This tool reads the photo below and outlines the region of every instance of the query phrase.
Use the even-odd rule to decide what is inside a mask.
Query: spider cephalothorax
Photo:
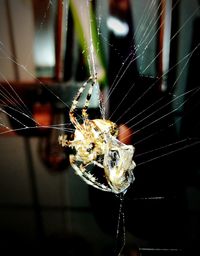
[[[94,119],[92,120],[88,119],[87,110],[92,92],[93,87],[95,83],[92,79],[89,79],[93,81],[90,88],[85,105],[82,112],[83,121],[81,125],[74,116],[74,111],[78,103],[79,98],[89,81],[86,82],[80,89],[74,100],[69,114],[70,120],[75,127],[74,137],[73,140],[67,140],[66,136],[61,135],[58,140],[62,146],[70,147],[74,151],[69,156],[71,165],[79,176],[87,183],[99,189],[116,193],[125,192],[129,186],[134,180],[133,170],[135,166],[133,159],[134,149],[133,145],[126,145],[120,142],[117,138],[118,130],[116,124],[106,119]],[[106,182],[102,182],[90,171],[93,164],[103,169],[103,176]]]

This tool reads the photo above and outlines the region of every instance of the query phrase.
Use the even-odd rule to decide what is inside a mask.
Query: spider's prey
[[[73,140],[67,140],[67,138],[64,134],[59,137],[59,143],[63,146],[70,147],[75,152],[69,155],[70,163],[77,173],[86,183],[104,191],[107,191],[115,193],[125,193],[129,186],[134,180],[133,170],[136,166],[134,161],[132,160],[134,152],[134,147],[131,145],[127,145],[122,143],[117,139],[118,131],[116,124],[106,119],[94,119],[92,120],[88,119],[87,110],[95,81],[91,78],[81,87],[73,101],[69,114],[70,120],[75,128],[74,136]],[[91,79],[92,82],[87,97],[86,103],[82,110],[83,123],[79,123],[74,114],[81,94]],[[103,175],[106,182],[100,181],[91,171],[91,165],[95,165],[103,169]]]

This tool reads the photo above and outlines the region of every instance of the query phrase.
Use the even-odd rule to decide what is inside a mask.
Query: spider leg
[[[79,127],[80,129],[80,125],[75,116],[75,111],[77,107],[79,100],[82,94],[85,89],[85,88],[90,81],[94,79],[93,78],[91,75],[88,80],[84,83],[83,84],[78,91],[78,92],[74,98],[72,102],[72,105],[69,112],[69,115],[71,123],[76,127]]]
[[[88,164],[80,164],[80,166],[78,166],[75,164],[76,160],[76,157],[74,155],[70,155],[70,161],[71,165],[75,171],[77,175],[78,175],[88,184],[94,187],[103,191],[110,192],[111,192],[111,189],[108,187],[98,182],[94,176],[86,171],[86,166],[87,168]]]
[[[84,120],[87,120],[88,119],[88,115],[87,111],[89,106],[92,94],[94,87],[94,86],[97,82],[97,76],[95,75],[96,76],[91,78],[92,81],[87,95],[85,103],[82,109],[82,116]]]
[[[63,146],[61,147],[65,147],[69,145],[68,144],[67,135],[62,135],[64,134],[60,135],[59,134],[58,140],[59,144]]]
[[[104,168],[104,166],[96,161],[93,161],[94,165],[95,165],[101,168]]]

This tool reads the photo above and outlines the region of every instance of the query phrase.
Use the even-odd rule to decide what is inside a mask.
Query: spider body
[[[64,134],[59,137],[59,141],[62,146],[70,147],[75,152],[69,155],[70,163],[77,173],[86,183],[104,191],[113,192],[117,194],[120,193],[125,192],[129,186],[134,180],[133,169],[135,168],[135,164],[133,160],[134,148],[132,145],[126,145],[120,142],[117,138],[118,132],[117,125],[109,120],[103,119],[88,119],[87,109],[89,104],[93,88],[96,81],[91,79],[92,83],[88,93],[85,105],[82,110],[83,123],[79,123],[75,116],[75,112],[80,96],[89,80],[80,88],[74,100],[69,113],[70,119],[75,128],[74,136],[73,140],[68,140]],[[106,182],[102,182],[90,171],[93,164],[103,169],[102,174]]]

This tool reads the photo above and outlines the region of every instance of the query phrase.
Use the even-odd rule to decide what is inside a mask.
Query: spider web
[[[187,88],[185,82],[189,70],[190,62],[198,55],[199,47],[199,40],[190,47],[186,43],[184,51],[181,45],[182,51],[175,62],[163,70],[163,74],[155,74],[156,62],[163,53],[163,49],[155,51],[155,39],[159,34],[159,30],[165,26],[162,20],[159,24],[159,20],[163,14],[163,10],[160,10],[161,1],[149,1],[143,9],[144,13],[141,15],[136,27],[132,42],[126,55],[122,56],[120,50],[124,53],[124,49],[115,47],[117,45],[109,44],[110,50],[116,53],[116,58],[121,59],[121,65],[110,84],[110,89],[108,93],[108,97],[112,105],[109,119],[113,120],[119,124],[121,123],[127,125],[132,129],[131,134],[125,135],[127,139],[132,135],[133,137],[133,143],[136,147],[136,153],[135,157],[137,165],[136,171],[136,184],[137,182],[137,174],[141,171],[140,166],[149,165],[149,170],[153,171],[156,166],[150,163],[156,160],[164,163],[168,161],[172,161],[171,154],[180,158],[180,152],[185,150],[187,155],[187,149],[193,146],[199,147],[199,137],[195,131],[200,122],[196,120],[193,132],[189,128],[190,132],[185,137],[180,130],[180,125],[185,122],[184,117],[187,121],[187,116],[191,113],[187,108],[199,93],[198,78],[193,79],[194,85]],[[199,8],[197,5],[189,15],[184,17],[181,21],[179,26],[172,33],[169,42],[171,46],[177,38],[182,36],[187,27],[192,25],[192,23],[199,14]],[[138,82],[134,77],[134,70],[130,76],[131,65],[138,60],[138,67],[140,75],[147,75],[151,81],[143,91],[138,88],[138,84],[143,87],[143,81]],[[170,86],[166,89],[165,81],[166,77],[170,77],[174,70],[177,72],[174,80],[169,82]],[[152,93],[159,89],[158,81],[160,81],[161,90],[163,94],[154,98]],[[172,15],[176,10],[176,5],[181,4],[177,0],[171,7]],[[105,43],[109,42],[106,36],[105,37],[102,32],[101,37]],[[121,213],[119,213],[119,220],[117,232],[118,234],[121,218]],[[148,175],[148,182],[152,183],[152,179]],[[157,199],[162,197],[156,197],[154,193],[153,198]],[[158,76],[158,80],[150,78]],[[129,82],[129,87],[124,85]],[[174,131],[179,135],[174,136]],[[159,178],[154,174],[154,179]],[[147,182],[143,187],[148,186]],[[114,61],[114,66],[118,64]],[[161,160],[167,156],[166,160]],[[144,200],[149,198],[144,196]],[[121,232],[125,232],[123,227]],[[120,237],[125,237],[122,233]],[[101,19],[99,23],[103,23]],[[127,44],[123,45],[127,48]],[[124,78],[128,75],[128,79]],[[118,89],[122,86],[122,90]],[[150,49],[150,54],[147,53]],[[145,82],[148,83],[148,78]]]
[[[131,5],[134,17],[134,31],[131,44],[127,48],[124,55],[121,48],[115,43],[111,44],[109,40],[109,34],[107,21],[103,13],[108,12],[108,5],[101,1],[97,5],[97,14],[96,18],[98,37],[97,46],[92,39],[92,35],[88,51],[88,61],[90,68],[90,75],[98,74],[98,69],[95,62],[94,53],[94,48],[100,51],[102,43],[106,59],[111,51],[121,61],[120,66],[111,79],[108,89],[105,88],[103,104],[111,110],[107,112],[107,119],[113,120],[119,124],[123,123],[131,129],[129,134],[125,136],[127,139],[131,138],[132,142],[136,148],[135,160],[139,171],[140,166],[147,166],[153,162],[159,162],[168,157],[177,156],[180,162],[180,152],[187,152],[188,149],[199,145],[199,135],[198,130],[199,124],[199,120],[192,120],[188,117],[193,111],[195,114],[198,108],[199,88],[199,81],[196,73],[191,71],[190,64],[195,57],[198,64],[199,59],[199,42],[192,44],[191,40],[186,41],[179,39],[186,35],[192,26],[194,21],[199,17],[199,5],[194,1],[191,8],[186,2],[177,1],[171,7],[172,15],[176,10],[179,5],[182,12],[178,27],[171,31],[170,45],[176,44],[179,37],[178,54],[177,59],[165,70],[161,74],[157,74],[156,69],[157,62],[162,55],[163,50],[156,50],[156,41],[159,35],[159,31],[165,26],[162,20],[159,24],[159,21],[164,14],[161,8],[161,1],[151,1],[136,1]],[[13,132],[34,129],[40,129],[41,125],[32,117],[32,111],[26,102],[24,97],[13,87],[8,75],[0,71],[1,79],[0,96],[1,94],[1,115],[0,124],[2,128],[1,133],[3,135]],[[40,88],[43,88],[46,93],[61,103],[64,109],[69,109],[70,105],[70,99],[66,102],[55,89],[55,91],[38,78],[26,64],[29,63],[31,53],[25,53],[25,60],[17,59],[14,52],[8,50],[9,45],[0,40],[1,63],[5,65],[12,65],[25,74],[31,80],[36,80]],[[121,203],[120,207],[117,228],[117,235],[121,243],[125,243],[125,228],[123,208]],[[47,127],[63,132],[73,133],[73,129],[68,122],[53,124]],[[47,19],[48,10],[56,6],[54,1],[49,0],[40,22],[40,30],[42,31]],[[130,70],[134,62],[137,62],[138,73],[142,77],[148,77],[148,78],[136,80],[130,76]],[[129,86],[124,89],[125,92],[119,95],[116,105],[109,106],[109,102],[113,103],[112,96],[121,93],[120,88],[123,81],[128,82]],[[175,76],[170,82],[170,86],[166,88],[166,84],[162,84],[166,77],[173,75],[175,71]],[[185,132],[181,131],[181,125],[187,121],[192,123],[187,128]],[[164,86],[163,91],[154,98],[154,96],[160,84]],[[169,134],[172,128],[177,136],[173,135],[164,140],[164,138],[168,132]],[[185,81],[190,78],[192,84],[188,88]],[[11,122],[17,123],[19,128],[12,128]],[[138,89],[138,85],[146,84],[142,90]],[[68,4],[63,0],[63,5]],[[136,16],[136,10],[140,11]],[[95,20],[91,19],[90,24]],[[87,5],[91,2],[87,0]],[[91,26],[90,27],[90,33],[92,33]],[[183,11],[186,8],[188,12]],[[198,68],[194,71],[198,72]],[[143,198],[145,201],[145,194]]]

